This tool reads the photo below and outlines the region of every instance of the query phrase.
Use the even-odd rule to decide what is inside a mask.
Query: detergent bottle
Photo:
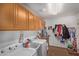
[[[26,39],[25,48],[29,48],[30,46],[30,40],[28,39]]]

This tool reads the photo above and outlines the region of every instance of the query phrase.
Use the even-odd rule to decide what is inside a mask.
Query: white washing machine
[[[22,47],[22,44],[18,45],[19,44],[15,44],[10,46],[9,46],[2,49],[0,49],[0,56],[37,56],[37,51],[35,49],[31,48],[26,48]],[[15,46],[17,45],[17,47]],[[9,50],[9,48],[10,48],[10,49]],[[15,48],[15,49],[14,50],[14,48]]]

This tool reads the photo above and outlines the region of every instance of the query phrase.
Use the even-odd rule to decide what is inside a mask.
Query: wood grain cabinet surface
[[[29,30],[35,30],[35,28],[34,23],[35,25],[34,20],[34,16],[30,11],[29,14],[29,23],[28,21],[29,25],[28,23]]]
[[[33,12],[31,12],[27,9],[22,6],[20,5],[22,4],[16,4],[12,3],[14,4],[8,3],[3,3],[5,4],[0,4],[0,30],[28,30],[33,31],[31,30],[35,31],[33,30],[38,30],[44,27],[43,24],[44,23],[40,18],[33,14],[31,13]]]
[[[25,30],[28,30],[28,12],[29,14],[28,10],[27,10],[21,6],[19,5],[15,5],[16,8],[14,9],[16,10],[14,22],[15,24],[14,23],[14,28],[17,30],[23,30],[21,29]]]
[[[13,29],[14,21],[14,4],[0,4],[0,30],[9,30]]]

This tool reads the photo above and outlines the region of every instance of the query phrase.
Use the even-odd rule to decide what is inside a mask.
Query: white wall
[[[13,43],[15,42],[13,41],[17,41],[19,37],[19,32],[11,31],[0,31],[0,48],[4,47]]]
[[[58,18],[54,19],[56,18],[52,19],[48,19],[44,20],[46,21],[46,26],[48,26],[52,25],[54,27],[55,24],[64,24],[68,27],[77,27],[76,18],[75,16],[66,16]],[[67,43],[63,44],[61,44],[59,40],[55,39],[52,37],[52,40],[50,37],[49,42],[49,44],[53,46],[66,47],[67,47]]]

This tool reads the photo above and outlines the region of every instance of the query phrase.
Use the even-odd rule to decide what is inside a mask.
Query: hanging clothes
[[[60,40],[60,42],[64,43],[65,40],[63,39],[69,39],[70,37],[69,31],[67,27],[65,26],[67,25],[57,24],[56,24],[54,29],[53,30],[54,33],[56,38]]]
[[[68,29],[65,24],[64,26],[63,24],[63,38],[65,39],[69,39],[70,37]]]
[[[72,35],[73,33],[72,37],[75,38],[76,38],[76,34],[75,36],[76,32],[76,29],[74,27],[72,30]]]
[[[57,25],[58,29],[57,27],[58,36],[62,36],[62,25],[60,24]]]
[[[58,35],[57,29],[57,25],[55,25],[54,31],[54,35],[57,36],[58,36],[57,33]]]
[[[62,25],[61,24],[57,24],[56,26],[55,24],[55,28],[53,30],[55,34],[55,36],[62,36]]]
[[[73,42],[73,41],[76,37],[76,31],[75,27],[69,27],[69,31],[70,37],[71,42]]]
[[[56,30],[57,26],[55,23],[55,28]]]
[[[76,38],[74,39],[72,45],[73,43],[73,49],[76,53],[77,51],[77,42]]]
[[[61,35],[61,39],[60,42],[62,43],[66,42],[65,41]]]

